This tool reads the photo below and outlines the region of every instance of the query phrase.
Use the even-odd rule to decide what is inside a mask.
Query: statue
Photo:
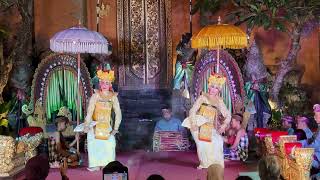
[[[255,41],[254,41],[250,48],[245,69],[246,69],[246,75],[249,80],[245,84],[245,89],[247,97],[246,107],[246,111],[251,113],[251,119],[249,123],[250,130],[252,125],[252,131],[256,127],[262,128],[267,126],[268,121],[271,116],[271,110],[270,106],[268,102],[268,95],[267,78],[268,74],[266,69],[263,63],[261,54],[259,49]],[[253,61],[258,61],[261,63],[256,63]]]
[[[42,128],[44,135],[46,135],[46,122],[45,111],[42,105],[41,106],[41,101],[38,99],[35,104],[35,106],[34,111],[32,107],[28,107],[26,104],[22,106],[22,112],[27,115],[27,121],[29,125],[29,126],[40,127]]]
[[[173,89],[183,89],[183,96],[187,98],[191,97],[190,96],[189,91],[190,90],[192,74],[194,69],[194,64],[196,60],[197,52],[197,50],[191,48],[191,39],[192,35],[190,33],[182,34],[182,38],[176,48],[177,54],[177,58],[175,72],[174,80],[173,85]]]

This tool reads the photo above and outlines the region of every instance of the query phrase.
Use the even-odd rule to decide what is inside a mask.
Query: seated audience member
[[[295,133],[293,134],[297,136],[297,140],[300,141],[308,139],[307,138],[305,131],[304,131],[301,129],[297,129],[293,132]]]
[[[49,173],[50,165],[49,167],[49,162],[48,158],[44,155],[38,155],[28,160],[25,166],[25,171],[24,169],[25,176],[25,180],[45,180],[47,177]]]
[[[298,116],[297,119],[297,129],[301,129],[305,132],[306,136],[308,139],[312,137],[313,133],[312,132],[309,128],[308,125],[309,121],[308,118],[307,118],[303,116]]]
[[[249,145],[248,136],[245,129],[241,127],[242,119],[243,119],[241,115],[240,114],[236,114],[232,116],[231,124],[231,128],[233,128],[236,132],[236,137],[233,143],[230,147],[230,160],[238,160],[245,161],[248,157],[248,147]],[[226,144],[228,140],[225,139]]]
[[[165,180],[161,175],[153,174],[154,175],[150,175],[147,179],[148,180]]]
[[[277,160],[275,156],[265,156],[259,161],[258,166],[259,175],[261,180],[280,180],[280,165],[279,165]]]
[[[314,148],[314,158],[312,163],[312,167],[318,169],[320,169],[320,135],[319,130],[320,132],[320,125],[319,127],[320,121],[320,105],[318,104],[317,104],[313,106],[314,112],[314,117],[316,121],[318,124],[318,128],[316,132],[314,133],[312,137],[304,141],[302,141],[303,147],[312,148]]]
[[[294,134],[294,130],[295,126],[293,117],[289,116],[285,116],[283,117],[282,118],[282,128],[288,132],[288,135],[292,135]]]
[[[103,168],[103,173],[109,173],[111,174],[115,172],[120,173],[127,173],[128,175],[128,168],[118,161],[113,161],[109,163]]]
[[[66,158],[69,166],[75,166],[79,165],[79,156],[74,148],[72,148],[76,143],[77,139],[79,138],[79,134],[77,132],[76,137],[76,139],[70,144],[67,143],[62,133],[66,128],[67,123],[69,123],[69,121],[67,117],[61,116],[57,116],[57,117],[55,120],[57,130],[54,137],[56,142],[57,150],[59,155],[59,159],[61,160]]]
[[[209,166],[208,169],[207,180],[223,180],[224,178],[224,170],[222,166],[218,164],[213,164]]]
[[[238,180],[252,180],[252,178],[248,176],[239,176],[235,179]]]
[[[184,129],[181,125],[181,121],[179,119],[172,117],[172,114],[171,109],[166,107],[162,109],[162,118],[157,122],[155,127],[155,131],[178,131],[182,132]]]

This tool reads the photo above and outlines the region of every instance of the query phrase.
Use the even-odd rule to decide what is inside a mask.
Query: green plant
[[[301,115],[305,115],[309,116],[312,115],[311,103],[308,97],[307,98],[307,94],[302,88],[294,86],[288,83],[286,83],[281,89],[279,98],[283,108],[284,113],[293,116]]]
[[[237,20],[237,24],[242,24],[240,23],[246,22],[249,30],[255,27],[264,27],[266,30],[272,28],[287,33],[290,38],[291,42],[290,48],[286,58],[281,61],[279,70],[276,75],[271,91],[271,95],[274,100],[280,105],[279,94],[280,90],[283,85],[284,78],[287,74],[293,70],[296,64],[297,55],[300,49],[300,40],[303,28],[305,24],[314,19],[319,18],[320,5],[320,1],[316,0],[240,0],[239,3],[234,3],[238,6],[237,10],[230,14],[232,16]]]
[[[269,124],[269,127],[272,129],[281,129],[282,124],[281,119],[282,115],[282,111],[279,109],[273,109],[272,112],[272,116],[271,120]]]
[[[223,1],[221,0],[196,0],[195,3],[192,8],[191,13],[192,14],[194,14],[199,11],[201,12],[199,13],[204,12],[213,12],[217,11],[220,7]]]
[[[10,135],[12,133],[12,129],[9,123],[8,116],[9,111],[12,109],[13,105],[13,101],[8,101],[10,102],[5,102],[0,105],[0,135]]]

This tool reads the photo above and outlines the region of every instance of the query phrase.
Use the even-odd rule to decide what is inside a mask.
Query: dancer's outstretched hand
[[[191,127],[190,130],[193,131],[197,131],[198,129],[198,127],[196,125],[192,124],[191,123]]]
[[[118,133],[120,131],[114,130],[112,130],[111,133],[111,135],[114,135]]]
[[[83,131],[84,133],[88,133],[90,128],[88,127],[90,126],[84,126],[84,130]]]

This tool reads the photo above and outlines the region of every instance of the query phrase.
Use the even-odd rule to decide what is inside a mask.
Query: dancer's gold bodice
[[[218,112],[216,108],[210,105],[206,104],[202,104],[197,114],[198,114],[204,117],[210,121],[204,124],[200,127],[199,138],[201,140],[210,142],[211,140],[212,132],[213,128],[216,128],[217,124],[216,126],[217,119],[216,117]]]
[[[218,118],[220,113],[225,117],[225,121],[223,122],[224,126],[227,126],[231,119],[231,117],[230,113],[225,106],[223,100],[219,97],[214,98],[210,98],[208,94],[204,93],[196,100],[196,101],[192,108],[191,108],[189,113],[191,117],[195,115],[195,114],[200,115],[204,117],[209,121],[201,126],[199,132],[199,139],[205,141],[211,141],[211,138],[213,129],[218,130]]]
[[[95,127],[95,135],[96,139],[101,139],[106,140],[108,139],[110,135],[111,119],[112,102],[110,99],[104,98],[101,100],[99,100],[96,102],[93,114],[92,119],[97,122],[96,126]]]
[[[209,120],[210,122],[210,123],[214,124],[217,118],[216,119],[217,113],[218,113],[216,108],[210,105],[206,104],[202,104],[200,107],[198,114],[203,116]]]

